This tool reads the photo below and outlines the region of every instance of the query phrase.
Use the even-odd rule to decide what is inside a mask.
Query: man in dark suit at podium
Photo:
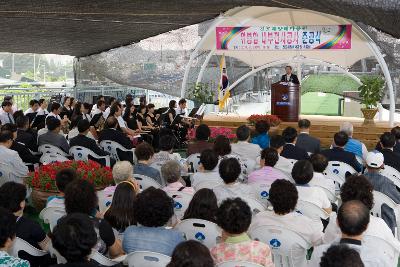
[[[296,84],[300,84],[299,80],[298,79],[297,75],[293,74],[292,71],[292,67],[290,66],[286,66],[285,68],[286,74],[281,76],[281,82],[290,82]]]

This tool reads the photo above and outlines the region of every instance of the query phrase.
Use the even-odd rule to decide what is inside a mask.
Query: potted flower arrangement
[[[99,163],[90,160],[88,161],[76,161],[56,162],[46,165],[42,165],[33,172],[30,173],[26,179],[26,184],[32,188],[32,201],[36,209],[40,210],[44,208],[47,198],[50,196],[60,194],[56,186],[55,177],[57,172],[62,169],[69,168],[74,169],[77,173],[79,177],[93,183],[98,190],[102,189],[113,183],[112,173],[110,168],[101,166]]]
[[[236,137],[236,135],[232,130],[231,128],[223,127],[210,127],[210,135],[209,142],[214,142],[216,137],[219,135],[223,135],[225,136],[232,141],[235,141]],[[193,128],[188,131],[188,139],[190,140],[194,140],[195,138],[195,129]]]
[[[385,83],[384,79],[380,76],[363,76],[361,79],[362,85],[358,88],[359,94],[361,98],[361,103],[365,105],[365,108],[362,108],[361,110],[365,119],[364,120],[364,124],[369,124],[374,123],[373,119],[378,111],[377,106],[378,103],[381,99],[383,95],[383,88]]]
[[[272,127],[276,127],[280,125],[281,121],[276,115],[264,115],[254,114],[247,118],[247,119],[249,123],[254,125],[256,122],[261,121],[265,121]]]

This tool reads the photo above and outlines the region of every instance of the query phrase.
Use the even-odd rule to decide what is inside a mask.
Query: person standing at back
[[[311,123],[310,121],[306,119],[301,119],[303,120],[299,120],[298,125],[300,132],[297,137],[296,143],[296,147],[302,148],[303,149],[310,153],[318,153],[320,150],[320,140],[310,135],[310,129]]]

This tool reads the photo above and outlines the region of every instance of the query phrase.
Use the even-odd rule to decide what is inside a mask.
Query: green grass
[[[316,92],[309,92],[302,95],[301,98],[301,114],[308,115],[327,115],[334,116],[338,115],[338,100],[340,96],[333,94],[326,94],[323,96]]]
[[[322,92],[335,94],[342,95],[344,91],[357,91],[358,87],[359,87],[358,83],[349,77],[342,74],[311,74],[305,78],[302,82],[302,94],[305,94],[309,92]]]

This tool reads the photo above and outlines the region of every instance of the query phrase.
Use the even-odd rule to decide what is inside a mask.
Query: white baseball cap
[[[367,154],[366,161],[367,165],[372,168],[381,168],[381,167],[384,163],[384,158],[383,154],[377,151],[372,151],[374,152],[370,152]]]

